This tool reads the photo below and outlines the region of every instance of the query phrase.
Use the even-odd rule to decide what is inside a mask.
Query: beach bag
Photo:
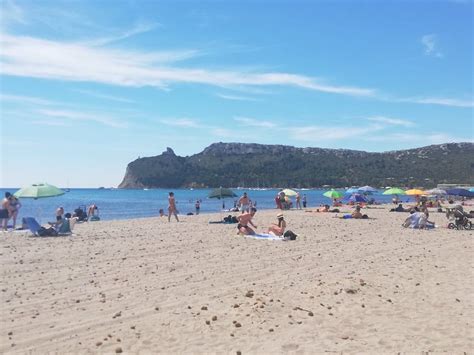
[[[38,230],[37,234],[40,236],[56,236],[58,235],[55,229],[53,228],[48,228],[42,227]]]
[[[290,230],[289,230],[285,232],[283,236],[285,240],[296,240],[297,235],[295,233]]]

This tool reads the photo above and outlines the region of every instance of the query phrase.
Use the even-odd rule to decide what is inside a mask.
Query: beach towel
[[[254,235],[245,235],[245,237],[246,237],[263,240],[268,240],[283,241],[284,239],[271,234],[256,234]]]

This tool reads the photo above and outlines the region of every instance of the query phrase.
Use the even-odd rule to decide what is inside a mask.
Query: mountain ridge
[[[186,157],[177,156],[171,148],[157,156],[140,158],[128,164],[124,178],[118,188],[170,188],[231,186],[274,187],[290,186],[295,187],[316,187],[327,185],[338,187],[367,184],[378,186],[433,186],[439,183],[474,183],[474,144],[469,142],[447,143],[403,150],[396,150],[384,152],[368,152],[357,150],[308,147],[304,148],[282,145],[268,145],[253,143],[228,143],[218,142],[208,146],[202,152]]]

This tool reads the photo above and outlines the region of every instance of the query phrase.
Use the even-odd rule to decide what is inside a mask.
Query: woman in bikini
[[[276,224],[272,223],[270,227],[268,229],[268,233],[273,234],[276,236],[281,236],[284,234],[286,227],[286,223],[284,219],[284,217],[282,213],[277,214],[278,224]]]
[[[177,214],[176,202],[175,199],[174,194],[173,192],[169,192],[169,199],[168,197],[169,202],[168,211],[169,211],[168,216],[168,220],[170,223],[171,215],[174,215],[178,223],[179,221]]]

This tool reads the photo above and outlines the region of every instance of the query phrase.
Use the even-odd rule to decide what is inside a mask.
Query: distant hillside
[[[128,164],[125,176],[118,188],[169,188],[192,187],[286,187],[307,188],[328,185],[338,187],[369,184],[375,186],[417,186],[432,187],[439,183],[474,184],[474,143],[453,143],[429,146],[415,149],[375,153],[351,150],[311,148],[297,148],[289,146],[234,143],[214,143],[200,153],[187,157],[179,157],[169,148],[159,156],[140,158]]]

